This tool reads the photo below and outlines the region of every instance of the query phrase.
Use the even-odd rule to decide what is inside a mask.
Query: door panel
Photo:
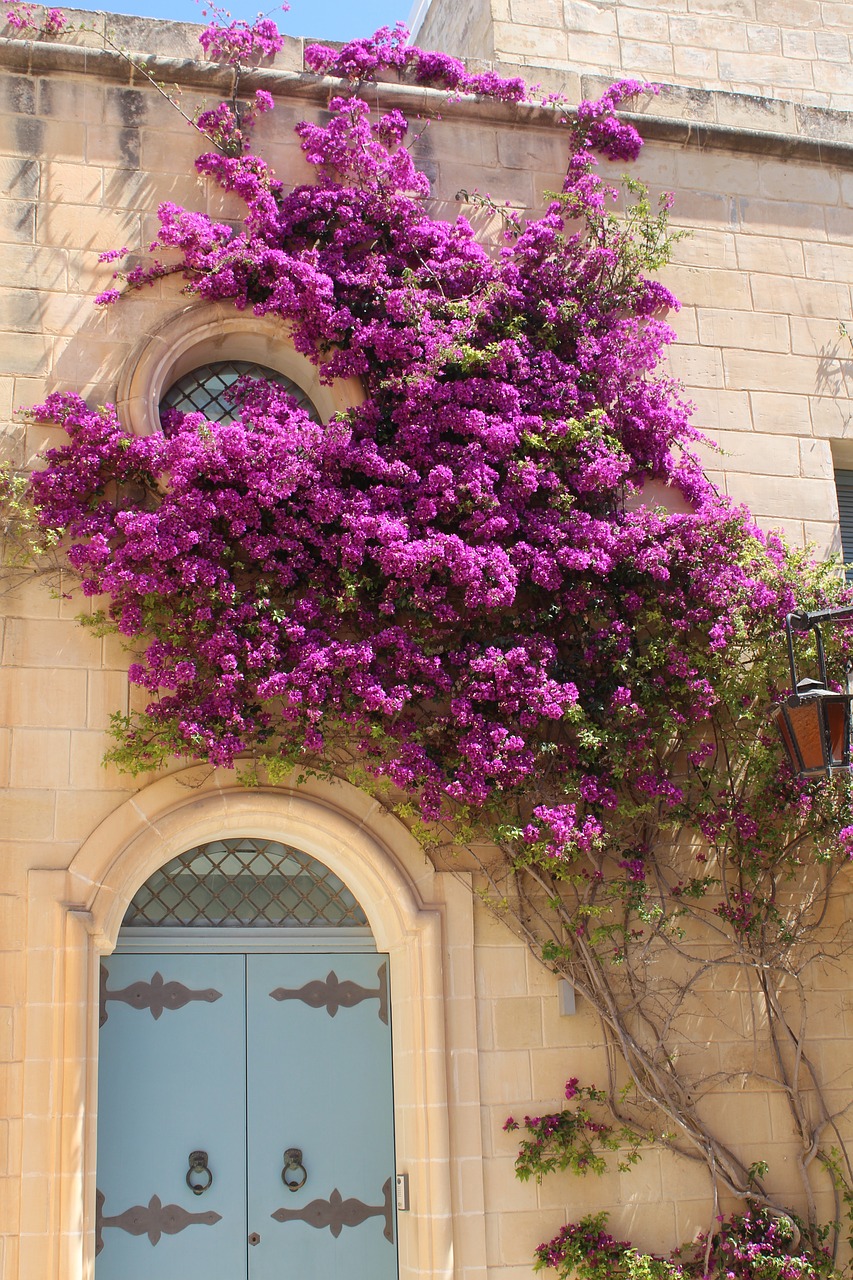
[[[337,1276],[360,1280],[394,1280],[398,1271],[393,1197],[394,1167],[391,1097],[391,1063],[386,958],[376,954],[249,955],[247,988],[249,1128],[248,1132],[249,1230],[261,1234],[261,1242],[250,1251],[250,1280],[331,1280]],[[292,1192],[282,1184],[283,1152],[300,1148],[307,1181]],[[298,1182],[302,1173],[292,1170],[287,1180]]]
[[[246,1270],[245,1119],[245,1048],[241,1031],[245,1018],[245,957],[178,955],[116,955],[105,962],[100,1045],[98,1145],[99,1243],[96,1280],[182,1280],[194,1270],[209,1280],[237,1280]],[[197,1196],[186,1183],[190,1152],[206,1151],[213,1185]],[[196,1184],[207,1183],[206,1173],[191,1177]]]
[[[397,1280],[393,1124],[387,957],[370,954],[177,954],[115,955],[105,962],[99,1072],[98,1171],[100,1244],[95,1280],[185,1280],[188,1273],[219,1280]],[[206,1151],[213,1184],[197,1196],[186,1184],[190,1152]],[[293,1192],[281,1181],[285,1150],[300,1148],[306,1182]],[[303,1171],[292,1166],[287,1181],[299,1182]],[[204,1171],[191,1175],[196,1185],[208,1182]]]

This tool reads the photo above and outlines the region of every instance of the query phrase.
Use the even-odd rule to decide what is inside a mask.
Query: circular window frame
[[[339,379],[330,384],[321,383],[318,368],[296,350],[285,325],[278,319],[237,312],[232,304],[195,304],[170,317],[140,343],[125,367],[117,389],[117,408],[122,425],[135,435],[148,435],[160,431],[159,404],[170,387],[185,374],[204,365],[225,360],[249,361],[272,369],[294,382],[311,400],[325,424],[338,412],[363,404],[366,395],[358,378]]]

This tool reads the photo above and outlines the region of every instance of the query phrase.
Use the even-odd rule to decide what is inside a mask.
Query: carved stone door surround
[[[409,1173],[411,1209],[399,1222],[400,1280],[450,1280],[463,1269],[474,1280],[486,1276],[482,1182],[470,1177],[452,1196],[450,1128],[456,1129],[453,1159],[467,1160],[469,1170],[483,1167],[476,1027],[473,993],[473,920],[470,891],[458,877],[436,873],[399,823],[352,786],[315,780],[307,784],[245,791],[224,770],[200,777],[195,769],[153,783],[115,808],[83,844],[67,869],[32,869],[27,875],[27,998],[24,1026],[21,1168],[21,1225],[18,1254],[9,1267],[9,1280],[93,1280],[95,1259],[98,1007],[100,958],[113,951],[121,922],[134,892],[156,868],[189,847],[232,831],[291,843],[321,859],[346,881],[365,908],[378,949],[389,954],[394,974],[395,1137],[398,1169]],[[449,1020],[445,1000],[455,992],[454,1016]],[[465,1234],[456,1235],[456,1219],[465,1221]],[[455,1093],[449,1098],[446,1084],[452,1073]]]

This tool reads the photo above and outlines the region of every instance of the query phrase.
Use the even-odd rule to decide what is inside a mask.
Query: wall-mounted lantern
[[[784,703],[775,708],[773,715],[794,771],[802,777],[815,777],[851,767],[851,703],[853,699],[853,682],[849,663],[845,673],[845,692],[839,692],[829,687],[820,623],[853,618],[853,606],[841,606],[817,611],[792,613],[786,618],[786,632],[793,693]],[[815,635],[818,678],[798,677],[794,649],[794,631],[803,633],[813,631]]]

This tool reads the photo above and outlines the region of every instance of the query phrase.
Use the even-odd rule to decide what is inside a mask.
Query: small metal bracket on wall
[[[564,978],[558,979],[558,990],[559,1008],[560,1016],[573,1016],[576,1012],[576,1005],[575,990],[569,981]]]
[[[396,1207],[398,1211],[405,1211],[409,1210],[409,1186],[408,1173],[396,1174],[395,1180],[396,1192]]]

